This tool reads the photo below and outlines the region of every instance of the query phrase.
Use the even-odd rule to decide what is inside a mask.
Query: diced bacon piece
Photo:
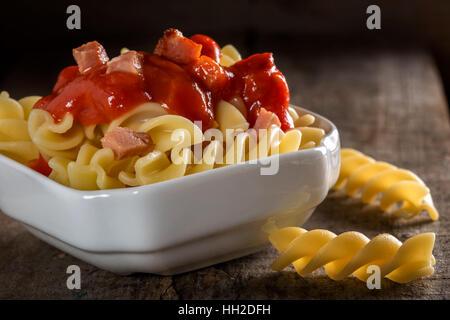
[[[138,75],[142,75],[142,65],[143,55],[135,51],[129,51],[116,57],[107,63],[107,67],[106,74],[117,71],[122,72],[130,73]]]
[[[109,59],[105,50],[101,44],[96,41],[92,41],[85,44],[77,48],[73,49],[73,54],[74,58],[77,62],[80,73],[86,72],[95,67],[100,66],[106,63]]]
[[[149,135],[145,133],[140,132],[136,132],[124,127],[118,127],[105,134],[101,141],[103,147],[112,149],[114,153],[116,159],[121,159],[125,157],[138,155],[142,156],[146,154],[152,150],[154,146]]]
[[[187,64],[199,58],[201,54],[202,45],[195,42],[183,36],[181,32],[176,29],[167,29],[164,33],[163,37],[160,38],[154,50],[154,54],[161,56],[179,64]]]
[[[278,127],[281,127],[281,123],[278,117],[275,113],[268,111],[264,108],[261,108],[258,116],[255,123],[254,128],[256,130],[263,129],[267,129],[274,125]]]

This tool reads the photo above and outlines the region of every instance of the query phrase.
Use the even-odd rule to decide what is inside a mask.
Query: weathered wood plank
[[[403,286],[386,280],[382,282],[382,290],[369,291],[364,284],[353,278],[337,282],[327,279],[322,270],[307,278],[301,278],[291,269],[281,272],[271,272],[269,267],[277,252],[270,247],[257,254],[194,272],[172,277],[162,277],[150,275],[117,276],[88,265],[61,252],[34,238],[17,223],[4,215],[0,215],[0,298],[64,298],[187,299],[219,298],[224,299],[267,298],[271,299],[350,298],[382,299],[435,298],[450,298],[449,257],[450,221],[448,215],[450,207],[450,130],[446,104],[437,70],[429,55],[419,50],[372,50],[300,53],[296,55],[283,54],[276,56],[279,67],[287,76],[291,90],[293,103],[307,107],[333,120],[340,130],[343,146],[356,148],[374,157],[417,172],[430,187],[441,217],[439,221],[431,223],[425,215],[406,221],[395,220],[373,208],[362,207],[357,200],[329,196],[306,224],[305,228],[326,228],[338,233],[355,229],[371,237],[383,232],[390,232],[402,240],[421,232],[437,232],[437,240],[434,252],[437,262],[435,275]],[[66,288],[66,266],[77,263],[82,269],[82,291],[73,293]]]

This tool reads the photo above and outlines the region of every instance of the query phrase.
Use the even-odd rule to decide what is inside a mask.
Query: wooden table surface
[[[356,229],[370,237],[387,231],[402,240],[422,232],[435,232],[437,236],[434,252],[436,263],[435,275],[402,286],[383,279],[381,290],[368,290],[364,282],[351,278],[336,282],[327,278],[322,270],[302,279],[290,268],[281,272],[272,272],[269,267],[278,253],[270,247],[256,254],[189,273],[170,277],[141,274],[129,276],[118,276],[89,265],[66,254],[33,237],[19,223],[0,213],[0,298],[12,299],[19,298],[91,299],[108,298],[139,299],[332,299],[362,298],[367,299],[450,299],[449,247],[450,171],[450,131],[447,105],[438,72],[430,55],[419,49],[401,50],[387,48],[375,50],[326,50],[322,53],[289,51],[276,55],[277,63],[288,79],[292,95],[292,103],[304,106],[331,119],[339,129],[343,146],[356,148],[374,157],[414,171],[428,184],[441,217],[438,222],[431,222],[425,213],[411,220],[396,220],[376,209],[364,207],[355,199],[341,198],[330,195],[318,208],[304,227],[308,229],[325,228],[337,233]],[[72,264],[80,265],[82,273],[82,290],[70,292],[66,287],[66,267]]]

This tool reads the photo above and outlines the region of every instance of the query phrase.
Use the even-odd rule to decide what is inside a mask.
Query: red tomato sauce
[[[199,34],[192,36],[190,39],[195,42],[202,45],[201,55],[207,56],[211,58],[216,62],[219,63],[220,61],[221,54],[221,50],[218,44],[211,38],[207,36]]]
[[[238,96],[242,98],[247,108],[248,122],[253,126],[261,108],[263,108],[276,114],[280,120],[282,129],[286,130],[293,127],[292,120],[288,113],[288,109],[290,98],[288,86],[285,77],[276,67],[271,53],[264,53],[262,54],[255,54],[232,65],[229,69],[234,75],[232,83],[230,87],[231,90],[225,98],[226,101],[233,96]]]
[[[35,159],[28,162],[28,167],[48,177],[50,174],[52,170],[49,166],[46,160],[40,155],[38,159]]]
[[[61,71],[51,94],[39,100],[33,107],[46,110],[51,113],[55,121],[60,121],[67,112],[71,113],[76,121],[86,125],[108,123],[141,104],[150,101],[161,103],[170,113],[183,116],[193,121],[202,121],[203,131],[214,126],[214,106],[222,99],[228,100],[236,96],[241,97],[246,105],[249,122],[253,127],[261,107],[273,112],[280,118],[282,130],[287,130],[293,126],[288,115],[289,90],[284,76],[276,67],[271,53],[255,54],[227,68],[219,65],[221,52],[216,42],[207,36],[195,35],[190,39],[202,45],[202,55],[193,62],[186,65],[180,65],[158,55],[142,52],[143,58],[142,75],[116,71],[107,74],[105,64],[81,74],[76,66],[69,66]]]

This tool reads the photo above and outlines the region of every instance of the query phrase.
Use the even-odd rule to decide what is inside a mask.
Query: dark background
[[[43,95],[49,93],[59,70],[73,62],[71,49],[91,40],[97,40],[103,44],[111,57],[117,55],[122,46],[142,50],[152,50],[163,30],[169,27],[177,27],[187,36],[197,33],[211,35],[221,46],[232,42],[244,56],[254,52],[271,51],[278,55],[288,55],[300,59],[309,55],[328,55],[331,61],[334,55],[361,50],[375,50],[381,47],[393,47],[399,50],[420,47],[429,50],[435,59],[448,97],[450,92],[450,0],[427,1],[423,0],[344,1],[320,0],[295,1],[291,0],[273,1],[248,0],[244,1],[136,1],[112,0],[108,1],[63,1],[53,2],[31,1],[9,1],[2,3],[0,25],[1,34],[0,51],[2,56],[0,70],[0,90],[8,90],[14,98],[35,94]],[[81,30],[67,30],[66,25],[66,7],[74,3],[81,7]],[[381,30],[367,30],[366,25],[366,7],[374,3],[381,7]],[[285,73],[289,81],[289,71],[279,67]]]

